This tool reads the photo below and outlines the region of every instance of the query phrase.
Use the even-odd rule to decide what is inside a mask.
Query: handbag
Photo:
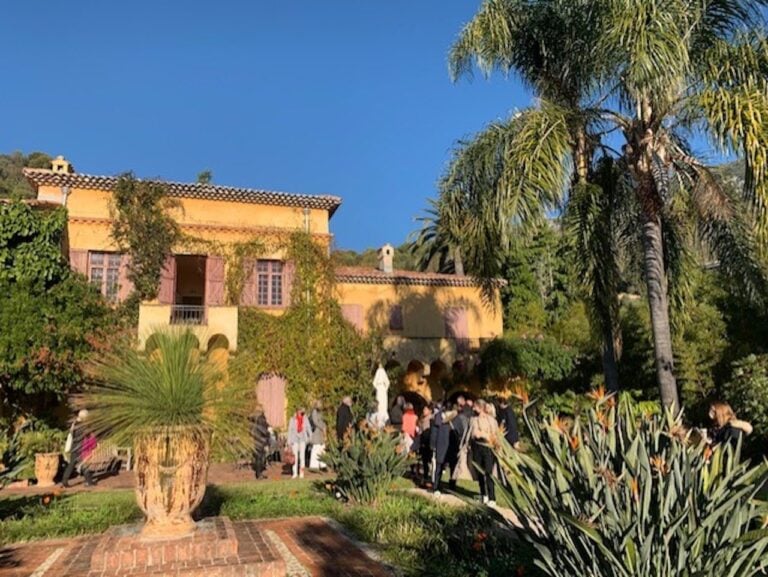
[[[74,424],[71,426],[66,439],[64,449],[64,453],[71,453],[73,447],[74,439],[73,430],[75,425]]]

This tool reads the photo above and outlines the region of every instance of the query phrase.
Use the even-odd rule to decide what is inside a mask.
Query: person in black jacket
[[[452,472],[455,468],[458,459],[459,443],[451,421],[456,417],[457,411],[451,410],[451,406],[448,402],[444,407],[436,412],[431,429],[430,440],[430,445],[435,457],[435,466],[432,477],[433,483],[433,490],[436,495],[440,495],[441,478],[447,464]],[[449,488],[454,489],[456,485],[456,480],[452,478],[449,482]]]
[[[504,431],[504,437],[511,447],[515,447],[519,441],[519,437],[516,420],[516,416],[507,399],[502,399],[499,404],[500,410],[498,414],[498,421],[499,425]]]
[[[710,407],[709,416],[715,426],[710,435],[711,442],[715,445],[727,443],[735,447],[737,446],[742,437],[752,433],[753,428],[750,423],[737,419],[735,414],[731,407],[727,403],[721,402],[713,402]]]
[[[348,431],[354,424],[354,419],[351,408],[353,402],[351,396],[345,396],[336,413],[336,432],[339,442],[343,441],[344,437]]]
[[[401,431],[402,429],[404,410],[405,402],[405,398],[400,395],[396,399],[389,412],[389,425],[397,431]]]
[[[250,432],[253,443],[252,454],[252,465],[256,478],[266,478],[265,472],[267,464],[267,451],[270,441],[269,426],[262,407],[257,407],[250,419]]]

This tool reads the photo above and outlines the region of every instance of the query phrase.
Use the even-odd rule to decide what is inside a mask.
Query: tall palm
[[[541,103],[501,125],[493,124],[455,157],[448,174],[459,172],[458,183],[473,189],[465,194],[483,198],[472,203],[477,226],[492,231],[491,236],[505,242],[513,223],[538,215],[559,202],[578,197],[576,185],[589,184],[590,163],[597,149],[609,150],[603,135],[615,130],[626,141],[621,152],[614,152],[633,197],[622,201],[634,206],[634,224],[641,234],[643,267],[652,322],[657,376],[664,406],[679,407],[674,371],[669,308],[669,275],[682,250],[674,221],[682,204],[696,223],[696,235],[719,259],[724,272],[739,278],[753,295],[761,295],[763,278],[748,248],[753,240],[749,228],[740,222],[741,213],[706,163],[694,156],[686,139],[701,134],[728,151],[741,153],[746,160],[744,200],[749,202],[758,232],[764,234],[767,228],[766,189],[768,130],[761,119],[768,118],[768,44],[757,26],[761,25],[758,0],[485,0],[474,19],[463,30],[450,55],[454,77],[469,72],[475,63],[484,71],[516,72],[534,91]],[[572,166],[571,195],[566,195],[566,178]]]

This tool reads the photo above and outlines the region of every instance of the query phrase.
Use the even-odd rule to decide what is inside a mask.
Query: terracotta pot
[[[38,487],[50,487],[55,485],[54,480],[59,469],[60,457],[60,453],[37,453],[35,456],[35,465],[34,469]]]
[[[135,443],[136,496],[139,505],[146,516],[146,522],[142,531],[142,537],[178,537],[188,535],[196,529],[191,515],[201,502],[205,493],[210,451],[210,435],[195,428],[176,427],[146,433],[138,438]]]

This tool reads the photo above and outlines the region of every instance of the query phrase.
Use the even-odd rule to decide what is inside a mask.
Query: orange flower
[[[585,395],[589,398],[599,403],[600,402],[604,401],[607,396],[605,388],[602,384],[598,388],[591,391]]]
[[[666,463],[662,456],[655,456],[650,459],[651,465],[655,470],[663,476],[668,472],[668,468]]]
[[[552,428],[565,435],[568,431],[568,426],[567,422],[558,415],[553,418],[551,424]]]
[[[486,533],[481,531],[482,532],[477,533],[476,538],[476,540],[481,542],[486,540],[488,536],[487,535]]]
[[[577,435],[575,435],[570,437],[569,442],[570,446],[573,451],[575,451],[579,448],[580,444],[580,437]]]
[[[704,450],[704,458],[705,462],[709,462],[714,451],[713,450],[711,446],[706,446]]]
[[[633,477],[630,481],[630,486],[633,496],[633,497],[636,502],[639,501],[639,484],[637,479]]]
[[[512,391],[511,396],[519,399],[526,406],[529,402],[529,394],[526,387],[522,384],[518,384]]]

